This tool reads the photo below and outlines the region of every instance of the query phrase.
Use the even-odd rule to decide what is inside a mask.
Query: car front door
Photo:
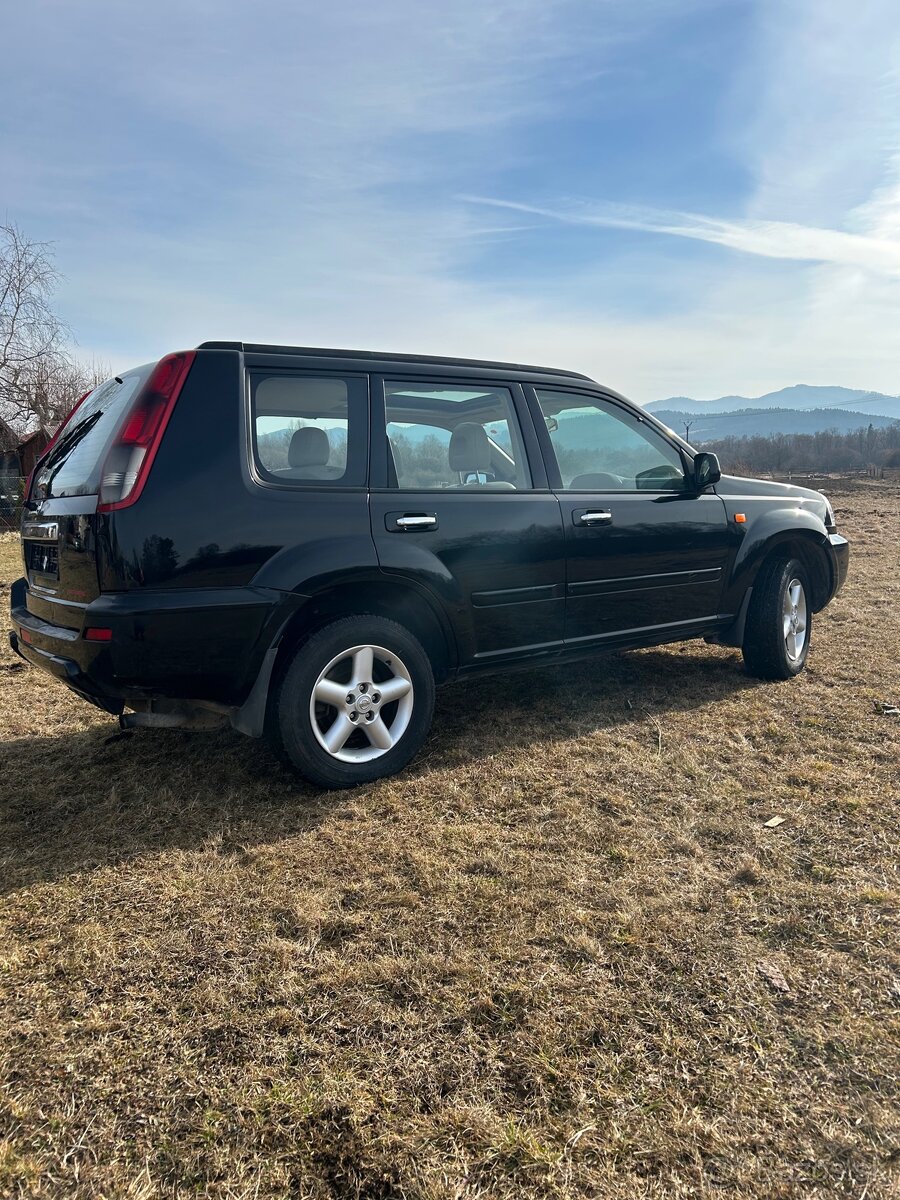
[[[724,502],[710,490],[696,491],[680,448],[629,407],[610,397],[563,388],[538,388],[528,391],[552,486],[560,499],[567,551],[566,645],[653,640],[691,636],[714,622],[718,610],[730,546]]]
[[[543,657],[559,651],[564,643],[565,557],[560,505],[549,486],[521,388],[515,383],[485,379],[448,380],[419,376],[372,379],[373,422],[370,508],[373,534],[381,570],[401,578],[440,602],[454,629],[461,667],[474,667],[508,658]]]

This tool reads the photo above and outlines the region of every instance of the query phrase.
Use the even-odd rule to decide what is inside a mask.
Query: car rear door
[[[629,406],[598,393],[556,386],[529,389],[529,399],[546,457],[551,484],[559,496],[566,541],[567,565],[566,644],[573,645],[622,641],[633,643],[695,635],[717,619],[730,543],[725,506],[712,490],[696,491],[680,448]]]
[[[543,657],[559,651],[564,637],[565,579],[564,539],[559,501],[550,490],[520,385],[493,377],[445,378],[427,373],[372,378],[372,485],[370,503],[372,530],[381,569],[404,580],[440,604],[454,629],[461,667],[476,666],[510,658]]]

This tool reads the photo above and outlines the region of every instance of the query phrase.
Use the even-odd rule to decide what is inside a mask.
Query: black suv
[[[750,673],[766,678],[788,679],[806,663],[813,614],[829,603],[847,576],[848,548],[824,495],[799,487],[721,476],[715,455],[697,452],[644,411],[578,373],[498,363],[209,341],[106,381],[82,399],[38,464],[27,488],[22,537],[25,576],[12,585],[13,649],[91,702],[131,725],[183,725],[226,720],[253,737],[265,734],[299,771],[320,785],[342,788],[396,772],[421,748],[431,723],[435,684],[458,676],[697,637],[741,648]]]

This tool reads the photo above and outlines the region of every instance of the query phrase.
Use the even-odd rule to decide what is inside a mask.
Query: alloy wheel
[[[795,664],[802,656],[806,641],[808,620],[806,595],[801,581],[796,577],[791,579],[784,593],[783,610],[783,623],[785,647],[788,659]]]
[[[350,763],[366,762],[384,755],[396,745],[408,727],[413,710],[414,692],[410,671],[396,654],[380,646],[358,645],[343,651],[332,659],[319,674],[310,699],[310,717],[313,731],[320,746],[333,758]]]

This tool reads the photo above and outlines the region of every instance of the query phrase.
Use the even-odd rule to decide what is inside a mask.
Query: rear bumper
[[[120,714],[124,708],[124,699],[106,694],[76,661],[37,647],[25,641],[22,635],[22,628],[28,628],[21,624],[18,631],[12,630],[9,634],[11,647],[23,660],[45,671],[65,684],[81,698],[109,713]]]
[[[11,587],[12,649],[24,660],[52,675],[87,701],[113,714],[153,697],[206,701],[228,706],[241,704],[253,685],[275,629],[298,598],[268,589],[237,588],[104,594],[79,611],[79,629],[52,624],[28,610],[29,590],[25,578],[17,580]],[[98,627],[111,629],[111,641],[87,641],[84,630]]]
[[[13,583],[11,590],[11,613],[13,628],[9,634],[11,648],[23,659],[59,680],[86,701],[110,713],[122,713],[125,699],[108,682],[108,664],[102,660],[110,654],[106,644],[86,642],[79,631],[52,624],[28,611],[27,604],[28,585],[23,577]]]

